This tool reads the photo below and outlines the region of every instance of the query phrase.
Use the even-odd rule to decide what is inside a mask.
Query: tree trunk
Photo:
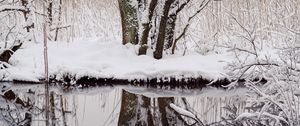
[[[149,98],[145,96],[132,93],[129,92],[125,90],[122,90],[121,108],[118,123],[118,125],[125,126],[133,125],[144,126],[147,124],[150,126],[154,125],[153,124],[153,121],[152,116],[150,110],[151,106],[150,105],[150,98]],[[147,117],[144,116],[147,115]]]
[[[163,54],[164,45],[165,41],[166,29],[168,17],[168,15],[171,5],[172,4],[174,0],[167,0],[165,3],[163,11],[163,15],[162,15],[160,23],[158,36],[156,44],[156,47],[154,53],[154,58],[157,59],[161,59]]]
[[[53,8],[52,10],[53,6],[53,1],[50,0],[47,8],[47,12],[48,16],[49,26],[51,26],[53,21]]]
[[[158,0],[152,0],[150,4],[149,9],[148,22],[145,24],[143,24],[144,28],[144,30],[142,34],[141,43],[140,42],[141,48],[140,46],[139,51],[138,55],[145,55],[147,51],[148,46],[147,45],[148,41],[149,33],[152,27],[151,22],[153,16],[154,10],[157,5]]]
[[[59,0],[59,3],[58,14],[59,12],[58,17],[58,24],[61,25],[61,21],[62,11],[62,0]],[[55,34],[54,41],[57,41],[58,37],[58,34],[59,30],[58,25],[55,30]]]
[[[22,12],[24,16],[25,21],[26,23],[29,17],[28,16],[30,12],[29,8],[27,7],[28,3],[28,0],[21,0],[21,5],[26,8],[24,12],[23,10]],[[34,28],[34,23],[30,24],[32,25],[26,26],[27,33],[28,32],[30,32],[30,29]]]
[[[171,48],[174,44],[176,44],[174,40],[174,34],[176,25],[177,17],[178,13],[184,9],[186,5],[190,2],[190,0],[186,0],[186,2],[181,4],[182,5],[178,5],[180,4],[179,0],[175,0],[171,6],[171,10],[176,9],[176,11],[171,11],[174,13],[169,14],[169,17],[167,23],[166,35],[165,50],[167,50]],[[170,50],[173,52],[170,54],[174,54],[173,51],[174,50]]]
[[[64,106],[64,104],[67,104],[63,102],[65,101],[64,100],[62,96],[63,95],[59,95],[60,101],[60,105],[62,114],[62,118],[63,126],[67,126],[66,113]]]
[[[56,126],[56,122],[55,109],[56,108],[55,103],[55,95],[53,91],[52,91],[50,95],[50,102],[51,106],[50,104],[51,111],[50,109],[51,113],[51,126]]]
[[[165,46],[164,48],[166,49],[170,49],[172,47],[174,40],[174,35],[175,27],[177,16],[175,15],[170,15],[170,16],[167,23],[166,34],[165,42]]]
[[[164,3],[158,2],[158,0],[151,0],[148,7],[146,2],[143,0],[118,0],[119,4],[120,12],[121,16],[122,26],[123,44],[131,43],[134,44],[139,44],[140,46],[138,51],[138,55],[146,55],[148,47],[150,38],[152,42],[150,47],[155,49],[153,53],[155,59],[161,59],[163,54],[163,50],[171,48],[174,42],[174,32],[176,24],[177,15],[187,4],[191,0],[187,0],[183,3],[179,3],[180,0],[164,0]],[[145,14],[147,14],[144,12],[148,12],[148,16],[146,17],[147,23],[142,20],[145,17],[139,17]],[[133,1],[139,4],[134,7],[132,4]],[[158,7],[158,10],[155,10],[157,6],[163,6],[163,8]],[[155,32],[150,35],[150,31],[154,31]],[[162,14],[158,11],[163,11]],[[158,14],[153,13],[156,11]]]
[[[174,98],[172,97],[161,97],[163,98],[158,98],[158,105],[161,118],[161,122],[162,126],[168,126],[170,125],[168,120],[167,113],[168,115],[167,110],[168,108],[169,110],[169,107],[170,103],[174,103]]]
[[[19,44],[12,46],[11,48],[4,51],[0,54],[0,61],[8,63],[9,60],[16,50],[17,51],[22,45],[22,43],[18,42]]]
[[[137,11],[137,7],[132,6],[132,0],[118,0],[119,4],[120,13],[121,17],[122,33],[123,44],[131,43],[136,45],[137,43],[138,45],[138,26]]]
[[[166,31],[165,41],[165,45],[164,49],[168,49],[173,45],[174,39],[174,34],[176,23],[177,18],[177,14],[175,10],[173,13],[169,14],[169,16],[167,22],[166,30],[165,33]],[[172,3],[171,8],[171,10],[176,8],[177,6],[178,8],[179,3],[179,2],[180,1],[176,0]]]

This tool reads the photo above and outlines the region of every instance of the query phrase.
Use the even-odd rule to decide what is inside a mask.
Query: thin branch
[[[176,15],[177,14],[182,10],[183,10],[183,9],[190,1],[191,0],[187,0],[186,2],[181,5],[180,6],[176,11]]]
[[[189,27],[192,20],[206,7],[211,0],[208,0],[205,4],[205,0],[203,0],[199,7],[200,9],[198,10],[190,17],[188,19],[187,25],[186,25],[181,33],[174,41],[172,48],[172,54],[176,53],[175,52],[176,45],[179,40],[185,35]]]
[[[26,11],[25,7],[21,6],[13,6],[7,5],[3,5],[1,6],[0,7],[0,12],[11,11],[18,11],[25,12]]]
[[[65,26],[59,26],[51,29],[50,31],[63,29],[71,27],[71,25],[67,25]]]
[[[189,17],[189,19],[188,19],[188,24],[192,19],[195,18],[197,14],[198,15],[205,8],[211,0],[209,0],[205,3],[205,0],[203,0],[199,7],[201,8],[194,13],[191,17]],[[205,3],[205,4],[204,3]]]
[[[234,47],[234,48],[229,49],[232,50],[237,50],[243,52],[249,53],[255,55],[257,54],[254,52],[252,52],[246,49],[239,48],[235,46]]]
[[[253,54],[257,57],[255,58],[258,58],[258,55],[255,43],[256,36],[253,36],[254,33],[256,28],[256,23],[255,23],[253,28],[252,31],[250,31],[238,21],[236,17],[235,17],[231,14],[229,14],[234,20],[247,34],[249,38],[247,39],[245,36],[244,38],[248,40],[250,42],[255,53]]]
[[[8,48],[7,47],[8,36],[12,33],[12,31],[15,27],[17,25],[12,26],[14,27],[9,28],[9,30],[7,34],[6,35],[5,40],[6,40],[4,48]]]
[[[47,17],[47,15],[37,11],[35,11],[35,13],[42,16]]]
[[[239,80],[240,80],[250,68],[258,66],[274,66],[278,67],[281,65],[274,63],[254,63],[250,64],[244,65],[243,66],[235,68],[236,70],[238,69],[240,70],[244,69],[241,73],[240,71],[241,75],[236,79]],[[300,72],[300,69],[289,67],[286,68],[292,70],[294,71],[299,72]]]

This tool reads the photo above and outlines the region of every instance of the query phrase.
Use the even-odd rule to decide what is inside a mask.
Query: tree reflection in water
[[[45,109],[44,98],[44,94],[40,87],[29,88],[21,89],[24,87],[12,88],[10,84],[1,84],[0,111],[0,126],[25,126],[40,125],[44,125],[45,121],[44,115]],[[65,112],[63,106],[63,99],[62,95],[57,94],[52,91],[50,97],[50,105],[51,125],[54,126],[60,124],[66,125],[65,118]],[[32,123],[37,122],[39,123]]]
[[[144,92],[139,93],[121,88],[112,88],[108,91],[98,91],[88,90],[83,93],[79,90],[79,91],[66,92],[58,90],[53,90],[50,94],[50,121],[52,125],[60,126],[75,125],[87,125],[91,126],[108,125],[139,126],[155,126],[159,125],[163,126],[176,125],[194,125],[198,126],[211,124],[217,124],[213,122],[221,121],[221,117],[228,116],[230,113],[224,107],[229,104],[236,106],[236,113],[241,113],[245,107],[245,99],[233,97],[234,96],[201,96],[193,95],[182,97],[178,95],[173,96],[144,94]],[[2,90],[1,99],[0,125],[28,125],[37,126],[44,125],[45,121],[44,110],[44,96],[43,89],[39,88],[30,88],[25,89],[21,88]],[[194,114],[196,118],[192,118],[183,115],[170,106],[171,103]]]
[[[31,110],[33,109],[33,106],[30,98],[26,98],[26,100],[21,99],[14,91],[8,88],[5,85],[1,85],[0,110],[0,117],[1,121],[0,125],[13,125],[20,126],[18,125],[27,126],[31,126],[32,116]]]
[[[188,125],[186,121],[175,111],[171,109],[169,105],[174,102],[174,97],[166,97],[152,98],[137,94],[131,93],[125,90],[122,90],[122,97],[121,108],[118,123],[118,125],[133,126],[131,125],[142,126],[146,126],[161,125],[165,126],[172,125]]]
[[[235,112],[239,113],[243,110],[245,106],[245,102],[235,98],[226,99],[218,98],[214,98],[206,97],[201,100],[199,106],[205,106],[202,109],[202,113],[199,113],[201,110],[197,112],[190,104],[188,99],[184,97],[148,97],[141,94],[136,94],[122,89],[121,107],[119,116],[118,125],[131,126],[135,125],[136,126],[145,126],[150,125],[148,126],[159,125],[165,126],[174,125],[198,125],[200,126],[205,125],[201,121],[202,118],[206,123],[206,125],[212,124],[216,124],[215,122],[221,121],[221,117],[230,114],[229,112],[227,113],[224,107],[229,103],[237,109]],[[171,109],[170,105],[172,103],[179,105],[182,109],[187,111],[193,114],[197,118],[192,118],[188,116],[183,115],[179,112],[175,111],[172,107]],[[196,116],[204,116],[200,119]],[[210,118],[210,122],[209,122],[207,118]]]

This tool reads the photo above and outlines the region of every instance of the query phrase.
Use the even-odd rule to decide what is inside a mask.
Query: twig
[[[12,31],[15,27],[17,25],[14,25],[14,26],[10,28],[5,38],[6,42],[5,40],[5,44],[4,48],[8,48],[7,47],[8,36],[10,35],[11,32],[12,34]]]

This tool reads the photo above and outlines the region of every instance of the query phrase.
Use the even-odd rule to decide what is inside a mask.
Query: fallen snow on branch
[[[176,105],[172,103],[171,102],[170,106],[173,110],[177,112],[181,115],[189,117],[194,119],[197,120],[195,115],[192,113]]]
[[[275,115],[265,112],[259,113],[260,112],[250,113],[245,112],[243,113],[236,118],[236,120],[238,120],[242,121],[248,118],[248,119],[253,118],[258,118],[262,116],[270,117],[271,118],[275,120],[276,120],[276,124],[280,124],[280,121],[282,121],[286,124],[289,124],[286,119],[285,119],[282,117]]]

